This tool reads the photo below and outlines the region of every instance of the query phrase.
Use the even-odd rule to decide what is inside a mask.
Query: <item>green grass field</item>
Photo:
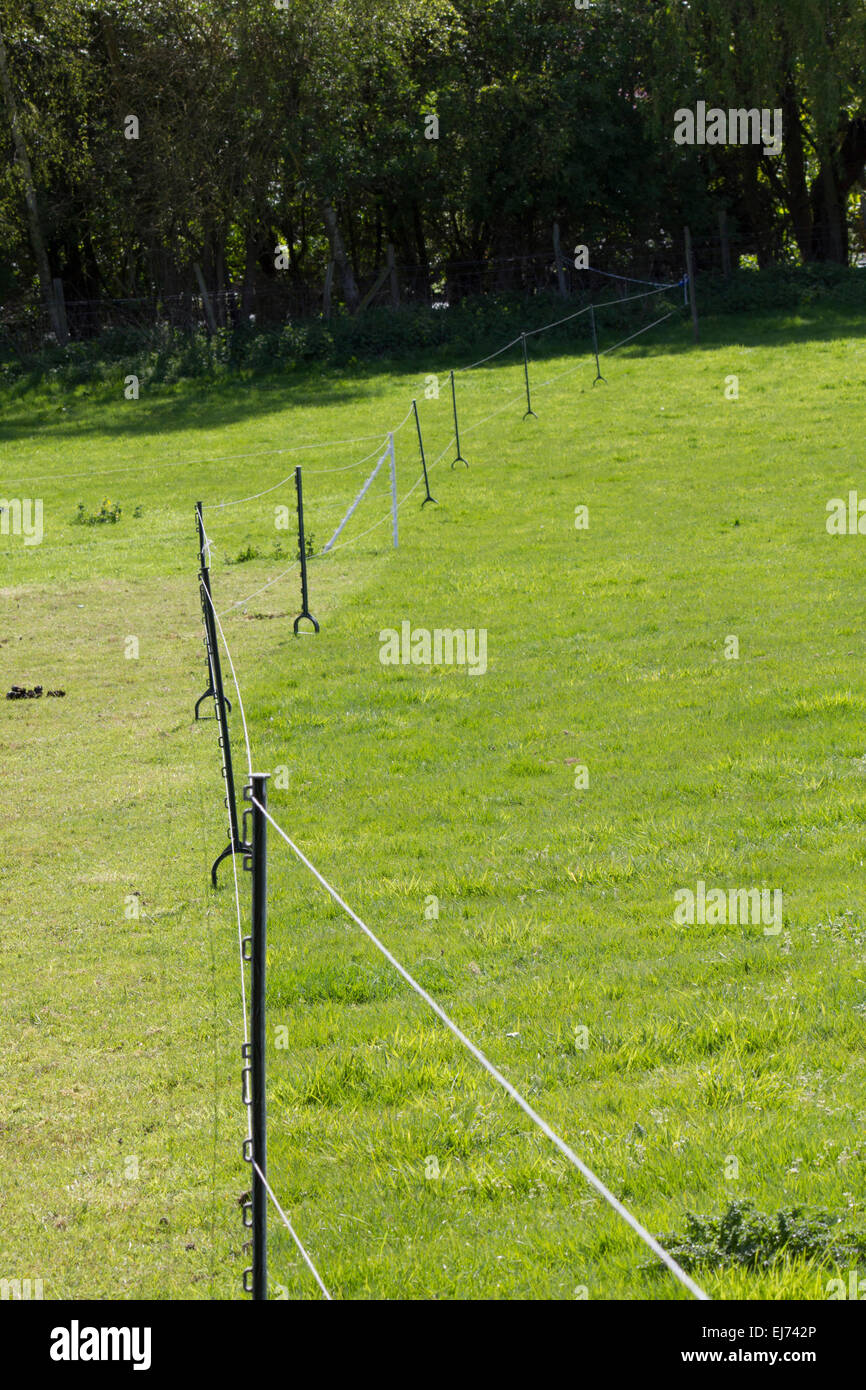
[[[0,537],[3,682],[66,689],[65,699],[3,701],[2,1043],[0,1277],[43,1277],[46,1298],[242,1298],[241,1019],[236,912],[230,864],[212,893],[208,866],[226,841],[215,724],[191,719],[205,680],[192,505],[203,498],[220,613],[290,565],[289,575],[222,619],[244,699],[255,771],[271,771],[271,812],[403,963],[651,1231],[676,1241],[690,1211],[713,1217],[744,1200],[769,1217],[798,1205],[838,1217],[828,1248],[750,1267],[732,1260],[692,1265],[713,1298],[825,1298],[827,1281],[852,1267],[845,1241],[864,1239],[866,685],[863,678],[863,537],[827,535],[826,502],[861,486],[866,346],[862,324],[820,310],[796,318],[714,321],[695,351],[686,327],[665,328],[608,359],[600,387],[586,357],[533,360],[535,420],[521,421],[522,369],[512,354],[458,380],[465,470],[445,454],[430,475],[435,508],[413,493],[400,510],[400,549],[391,547],[388,499],[385,468],[342,536],[353,543],[309,567],[319,637],[291,635],[299,594],[292,532],[274,529],[275,505],[294,505],[292,482],[256,502],[217,511],[210,504],[269,488],[301,461],[314,548],[325,542],[371,466],[327,474],[375,449],[375,442],[274,457],[264,451],[385,432],[418,395],[429,460],[449,444],[450,396],[424,401],[424,370],[177,384],[125,401],[122,386],[4,390],[0,420],[3,496],[44,498],[44,543]],[[676,1299],[689,1297],[439,1023],[271,833],[268,1027],[270,1180],[336,1298]],[[380,663],[380,630],[413,627],[487,629],[488,671]],[[697,885],[781,890],[785,920],[775,936],[759,925],[675,925],[675,892]],[[272,1210],[269,1269],[275,1296],[318,1297],[317,1288]],[[400,496],[418,477],[418,454],[410,420],[395,439]],[[105,498],[123,508],[116,524],[76,525],[77,505],[94,514]],[[247,765],[237,704],[231,720],[238,782]],[[725,399],[729,376],[739,376],[740,400]]]

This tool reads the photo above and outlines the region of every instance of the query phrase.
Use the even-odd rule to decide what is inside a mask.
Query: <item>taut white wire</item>
[[[86,478],[131,473],[150,468],[192,467],[215,464],[249,458],[268,457],[305,450],[333,448],[370,441],[374,439],[381,440],[382,434],[378,433],[347,439],[304,444],[272,450],[268,450],[224,456],[220,455],[190,460],[176,459],[149,461],[127,467],[99,469],[73,473],[31,476],[26,479],[30,482]]]
[[[281,579],[294,570],[295,566],[291,565],[280,573],[269,580],[258,589],[232,604],[222,612],[222,616],[226,616],[237,608],[241,607],[271,587]]]
[[[458,369],[454,369],[455,375],[464,372],[474,369],[506,351],[520,341],[520,337],[517,337],[503,347],[483,358],[467,366]]]
[[[710,1301],[709,1297],[563,1140],[451,1019],[429,993],[425,991],[328,882],[273,818],[267,809],[253,796],[252,801],[294,853],[344,911],[362,930],[368,938],[418,995],[436,1014],[452,1033],[582,1175],[687,1289],[700,1301]]]
[[[625,283],[631,283],[655,286],[660,289],[666,289],[681,288],[682,281],[674,283],[666,283],[649,281],[632,277],[626,277],[607,272],[600,270],[595,267],[586,267],[586,271]]]
[[[257,1162],[253,1159],[252,1164],[302,1256],[317,1282],[326,1300],[333,1301],[331,1295],[318,1272],[312,1260],[294,1229],[292,1224],[273,1192],[267,1180]]]
[[[544,325],[539,328],[527,332],[526,337],[533,336],[538,333],[543,332],[579,317],[589,312],[591,308],[596,306],[589,305],[554,322]]]
[[[509,400],[485,417],[464,428],[462,432],[465,435],[471,432],[513,405],[517,401],[526,399],[524,393],[520,392],[518,395],[512,396]]]
[[[574,314],[568,316],[553,323],[544,325],[537,329],[531,330],[524,335],[528,338],[588,312],[592,309],[598,310],[612,306],[616,306],[662,293],[667,287],[652,289],[639,294],[625,296],[614,300],[604,301],[598,304],[591,304]]]
[[[600,355],[607,355],[627,343],[632,341],[643,333],[648,331],[673,316],[674,310],[651,324],[622,340],[618,343],[604,350]]]
[[[533,384],[533,390],[538,390],[564,377],[584,368],[587,364],[582,356],[577,364],[537,384]]]
[[[231,506],[253,501],[267,495],[289,483],[296,476],[292,473],[270,487],[257,494],[242,498],[230,499],[224,502],[208,504],[212,510],[222,509]],[[355,463],[330,469],[318,470],[308,470],[307,476],[348,471],[361,466],[376,455],[379,450],[374,450],[363,459]]]

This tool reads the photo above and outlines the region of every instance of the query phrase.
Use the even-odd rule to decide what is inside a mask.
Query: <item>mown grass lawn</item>
[[[683,1233],[687,1211],[717,1216],[736,1200],[769,1214],[801,1205],[838,1214],[841,1232],[864,1234],[866,690],[862,638],[863,537],[827,535],[826,502],[866,485],[862,469],[866,348],[860,325],[818,310],[797,319],[717,320],[695,351],[684,328],[664,329],[607,360],[603,387],[586,357],[532,359],[534,420],[521,421],[522,368],[511,354],[457,381],[466,468],[450,469],[450,396],[424,400],[424,370],[143,387],[139,401],[124,401],[123,387],[5,390],[0,431],[3,495],[44,498],[45,542],[0,539],[3,681],[66,689],[66,698],[3,702],[3,1064],[0,1276],[44,1278],[46,1297],[241,1297],[241,1012],[234,890],[228,864],[214,895],[207,872],[225,837],[215,725],[190,718],[204,679],[192,504],[203,498],[220,613],[288,567],[289,574],[222,619],[243,693],[255,770],[272,771],[271,812],[388,946],[653,1233]],[[679,1298],[688,1296],[439,1024],[271,833],[268,1016],[271,1180],[335,1297]],[[372,465],[335,473],[376,448],[376,441],[273,457],[265,451],[379,433],[401,421],[418,396],[437,507],[416,490],[400,510],[400,549],[391,546],[388,496],[384,467],[334,553],[309,567],[319,637],[291,635],[299,595],[292,533],[275,529],[275,506],[293,506],[293,481],[257,501],[216,511],[211,504],[268,489],[301,461],[314,548],[326,541]],[[713,1297],[823,1298],[842,1265],[829,1253],[756,1271],[731,1263],[694,1272]],[[413,627],[487,629],[487,673],[379,662],[381,630]],[[676,926],[674,893],[701,880],[711,887],[780,889],[785,919],[775,936],[758,924]],[[311,1298],[318,1291],[276,1217],[269,1246],[273,1291]],[[396,438],[400,496],[418,477],[411,420]],[[92,514],[106,498],[123,508],[116,524],[75,525],[78,501]],[[231,721],[239,783],[246,763],[237,704]],[[737,375],[740,400],[725,399],[726,378]]]

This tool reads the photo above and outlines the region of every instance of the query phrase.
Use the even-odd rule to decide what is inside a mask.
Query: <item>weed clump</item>
[[[794,1207],[771,1213],[758,1211],[750,1201],[732,1201],[721,1216],[709,1216],[686,1213],[685,1231],[658,1237],[666,1249],[687,1271],[700,1267],[716,1270],[738,1265],[754,1271],[764,1271],[796,1258],[821,1261],[831,1258],[834,1262],[866,1263],[866,1235],[844,1229],[841,1217],[826,1211],[809,1212],[803,1207]]]

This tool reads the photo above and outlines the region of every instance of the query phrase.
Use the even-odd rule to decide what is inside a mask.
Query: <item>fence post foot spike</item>
[[[199,708],[204,701],[213,697],[215,693],[212,687],[209,687],[204,693],[195,703],[194,712],[194,717],[197,722],[199,719]]]
[[[206,700],[215,696],[216,693],[212,684],[196,702],[195,707],[195,719],[199,721],[199,706]],[[224,696],[227,709],[231,713],[232,706],[230,700]],[[209,719],[211,716],[207,716]]]
[[[453,417],[457,455],[451,466],[452,470],[458,462],[462,462],[468,469],[469,465],[468,462],[462,455],[459,433],[459,426],[456,402],[456,395],[454,377],[454,370],[450,371],[450,381],[452,401]]]
[[[527,409],[523,416],[524,422],[528,417],[538,418],[531,406],[531,398],[528,368],[528,359],[526,341],[526,332],[520,334],[522,346],[524,363],[526,398],[527,400]]]
[[[212,887],[217,889],[217,870],[220,863],[225,859],[235,853],[243,853],[247,851],[248,847],[239,842],[234,843],[229,843],[225,849],[219,855],[212,866],[211,875]]]
[[[593,383],[593,388],[600,381],[607,384],[600,370],[600,359],[599,348],[594,306],[590,305],[591,324],[591,328],[593,344],[593,352],[596,364],[597,375]]]
[[[298,557],[300,562],[301,576],[301,597],[302,607],[298,617],[294,620],[293,629],[295,636],[299,635],[299,623],[305,618],[311,622],[316,634],[320,631],[319,624],[309,611],[308,600],[307,551],[305,538],[302,481],[302,472],[300,464],[295,470],[295,476],[297,499],[298,539]]]
[[[424,478],[426,495],[421,504],[421,510],[429,502],[436,503],[436,499],[431,495],[429,487],[429,481],[418,412],[416,400],[413,398],[412,405],[415,419]]]

